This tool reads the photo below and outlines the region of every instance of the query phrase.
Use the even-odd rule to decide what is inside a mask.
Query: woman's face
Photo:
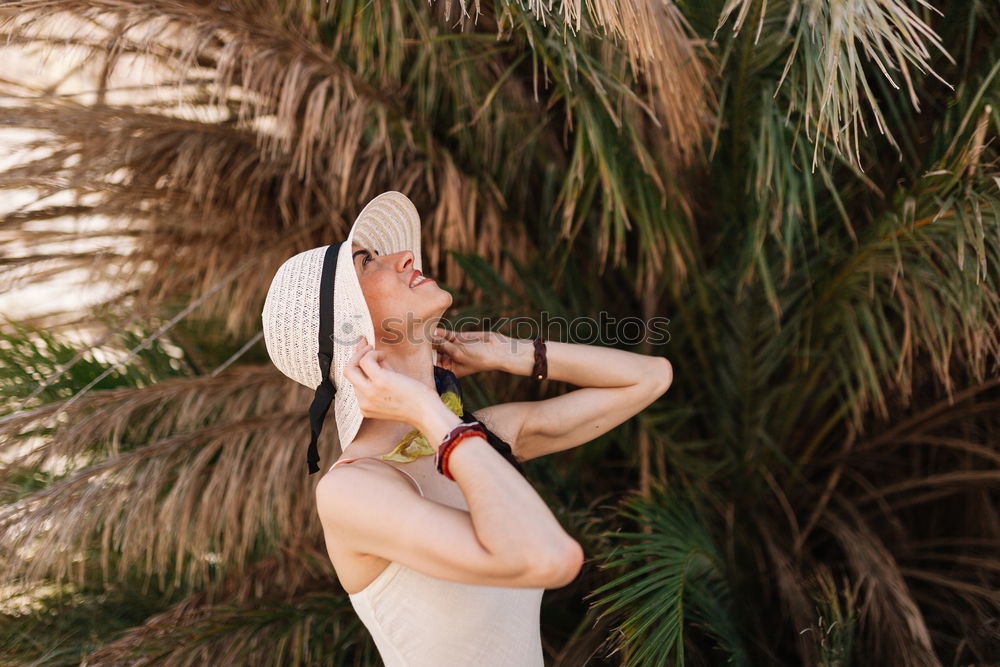
[[[400,342],[400,338],[412,334],[420,335],[426,331],[428,321],[439,319],[452,303],[452,295],[438,286],[436,282],[426,278],[421,282],[421,276],[413,266],[413,253],[408,250],[384,256],[361,245],[352,244],[352,257],[362,290],[371,315],[377,340]]]

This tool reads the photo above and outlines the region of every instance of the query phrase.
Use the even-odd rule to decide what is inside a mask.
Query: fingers
[[[443,338],[453,342],[467,337],[469,333],[478,333],[476,332],[458,332],[439,327],[434,331]]]
[[[364,367],[360,365],[361,360],[370,352],[375,349],[362,337],[357,344],[353,353],[344,370],[344,375],[352,384],[356,384],[360,381],[370,380]]]
[[[442,338],[435,341],[432,345],[434,347],[440,351],[448,352],[454,347],[454,343],[444,338]]]
[[[440,351],[447,351],[453,344],[453,337],[454,333],[440,328],[434,330],[432,338],[432,347]]]
[[[362,368],[369,379],[374,379],[382,369],[381,364],[385,357],[385,351],[370,349],[362,355],[359,361],[359,366]]]
[[[441,339],[453,343],[480,341],[487,340],[492,336],[494,332],[488,330],[484,331],[469,331],[457,332],[438,327],[434,331]]]
[[[368,344],[364,337],[361,337],[355,347],[354,351],[348,363],[350,365],[356,363],[372,346]]]

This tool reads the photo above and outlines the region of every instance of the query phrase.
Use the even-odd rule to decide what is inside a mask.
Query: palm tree
[[[1,424],[4,479],[0,542],[5,608],[0,652],[12,663],[376,663],[374,647],[332,578],[302,457],[308,392],[295,390],[270,364],[259,341],[259,310],[273,270],[289,255],[343,236],[361,205],[383,190],[404,190],[423,213],[427,272],[455,291],[455,315],[668,317],[669,342],[640,342],[638,350],[671,358],[674,388],[634,420],[577,450],[527,463],[529,475],[591,558],[576,583],[545,595],[542,637],[551,664],[965,665],[998,662],[998,503],[1000,412],[1000,173],[996,165],[1000,99],[1000,11],[991,3],[914,0],[540,3],[120,0],[3,1],[3,31],[11,48],[60,56],[53,80],[4,78],[0,116],[30,150],[5,171],[0,186],[27,201],[3,211],[0,279],[6,292],[64,279],[75,270],[110,291],[94,305],[65,307],[4,326]],[[541,397],[569,387],[527,390],[515,378],[477,377],[467,383],[474,403]],[[322,457],[328,461],[338,445],[330,434]]]

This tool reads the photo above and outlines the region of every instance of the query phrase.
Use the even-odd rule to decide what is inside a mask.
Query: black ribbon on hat
[[[318,439],[322,429],[324,420],[337,391],[330,376],[333,353],[334,307],[334,291],[337,260],[341,243],[329,245],[324,256],[319,294],[319,338],[318,359],[322,380],[317,388],[308,412],[311,428],[311,439],[307,455],[309,475],[319,471]]]

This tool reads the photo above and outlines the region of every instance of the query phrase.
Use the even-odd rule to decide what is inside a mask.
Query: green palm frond
[[[849,667],[852,663],[852,651],[857,622],[853,614],[856,604],[854,595],[849,587],[845,585],[843,590],[838,589],[832,574],[828,568],[820,569],[812,581],[813,597],[819,608],[816,625],[807,629],[811,636],[807,639],[816,645],[818,655],[816,663],[818,667]]]
[[[788,52],[778,83],[778,89],[788,80],[788,112],[796,111],[805,118],[805,128],[814,146],[811,168],[816,169],[821,142],[816,139],[825,136],[838,152],[863,168],[860,142],[877,129],[892,146],[898,147],[869,79],[881,75],[897,90],[904,88],[915,110],[920,108],[911,68],[935,76],[947,85],[931,66],[932,50],[940,52],[954,62],[935,31],[903,0],[880,0],[876,2],[828,2],[824,0],[778,3],[769,17],[764,3],[753,0],[730,0],[723,9],[716,30],[716,35],[735,13],[733,29],[736,34],[745,27],[744,41],[758,43],[764,30],[779,35]],[[938,11],[924,0],[916,0],[924,11]],[[870,113],[876,127],[865,126],[864,117]],[[866,73],[866,65],[873,70],[877,67],[879,74]]]
[[[82,351],[62,338],[45,330],[26,326],[8,319],[0,331],[0,411],[6,414],[41,404],[48,404],[70,398],[75,391],[103,372],[110,364],[98,358],[93,348]],[[139,351],[132,361],[121,366],[95,385],[96,390],[108,390],[118,387],[145,387],[185,374],[184,360],[171,357],[155,340],[151,346]],[[135,348],[147,334],[134,328],[116,331],[116,346],[127,349]]]
[[[746,646],[737,624],[731,589],[727,582],[722,558],[703,520],[684,495],[657,491],[649,499],[638,497],[626,502],[621,515],[638,526],[649,528],[649,532],[619,532],[614,536],[624,543],[600,557],[602,568],[622,568],[625,572],[593,591],[588,597],[598,597],[595,603],[603,616],[619,612],[623,617],[614,629],[621,637],[615,641],[624,651],[627,664],[645,665],[662,664],[670,657],[681,666],[685,661],[685,633],[697,630],[709,636],[731,664],[750,664]]]
[[[901,193],[895,209],[874,223],[860,241],[860,248],[828,277],[817,282],[819,288],[811,308],[816,317],[809,336],[832,341],[825,356],[816,360],[816,367],[833,365],[835,382],[847,393],[856,418],[872,404],[881,418],[887,416],[887,388],[893,388],[905,401],[918,381],[915,359],[926,358],[931,375],[948,392],[955,391],[951,369],[958,358],[973,380],[982,381],[1000,350],[997,326],[1000,321],[1000,283],[987,267],[1000,261],[1000,193],[991,178],[1000,174],[989,169],[982,180],[965,180],[966,162],[952,159],[925,175],[909,193]]]
[[[9,666],[35,664],[66,666],[79,665],[86,655],[115,639],[117,635],[143,623],[149,616],[158,613],[175,601],[175,597],[159,592],[150,595],[142,578],[131,574],[117,579],[114,586],[33,585],[6,586],[0,608],[0,665]]]

